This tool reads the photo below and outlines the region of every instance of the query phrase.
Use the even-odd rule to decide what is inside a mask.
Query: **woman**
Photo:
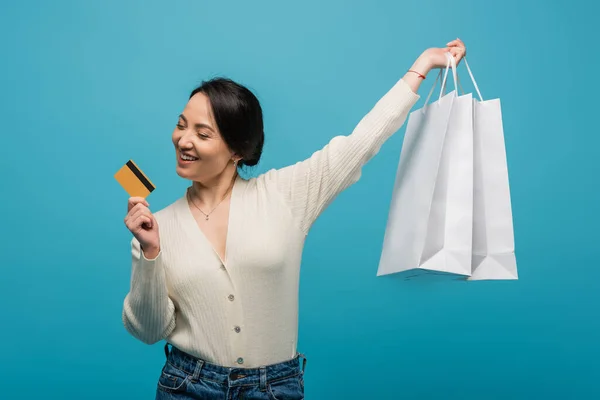
[[[305,161],[246,180],[238,176],[238,167],[257,165],[263,148],[263,124],[260,103],[249,90],[229,80],[217,79],[206,82],[192,92],[172,134],[177,162],[177,174],[193,182],[185,194],[168,206],[153,214],[146,199],[134,197],[129,199],[125,224],[132,233],[132,271],[130,291],[124,300],[123,321],[126,328],[134,337],[150,345],[166,338],[166,360],[158,381],[156,398],[183,399],[301,399],[305,396],[303,376],[306,360],[296,351],[299,268],[305,238],[313,222],[339,193],[358,180],[363,165],[375,155],[384,141],[400,128],[419,96],[416,92],[430,70],[446,66],[448,52],[459,62],[467,54],[463,41],[456,39],[443,48],[431,48],[424,51],[406,73],[359,123],[350,135],[336,137]]]

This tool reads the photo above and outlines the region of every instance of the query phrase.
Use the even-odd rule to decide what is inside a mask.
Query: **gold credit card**
[[[131,197],[141,197],[146,198],[155,189],[154,185],[131,159],[114,175],[114,177]]]

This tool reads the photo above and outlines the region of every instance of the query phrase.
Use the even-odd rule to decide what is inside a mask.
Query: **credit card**
[[[131,197],[141,197],[146,198],[151,192],[155,190],[155,186],[132,160],[129,160],[122,168],[118,170],[114,177]]]

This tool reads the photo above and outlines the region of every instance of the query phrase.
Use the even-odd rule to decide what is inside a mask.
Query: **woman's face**
[[[228,164],[232,164],[234,154],[230,150],[222,138],[213,117],[211,105],[207,96],[199,92],[194,95],[187,103],[172,134],[172,139],[176,152],[177,163],[176,170],[177,174],[183,178],[195,181],[209,181],[222,173]]]

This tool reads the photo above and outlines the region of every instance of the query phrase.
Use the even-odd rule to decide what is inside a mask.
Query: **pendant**
[[[206,214],[205,220],[209,221],[207,220],[209,220],[209,216],[207,215]]]

